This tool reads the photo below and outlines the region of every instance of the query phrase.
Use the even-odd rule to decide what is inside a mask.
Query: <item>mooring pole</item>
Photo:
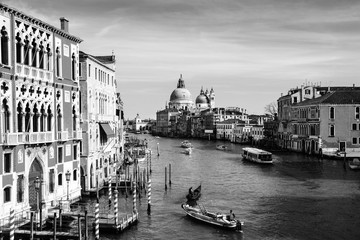
[[[151,211],[151,180],[149,177],[148,182],[148,207],[147,209],[149,215]]]
[[[12,207],[10,210],[10,231],[9,238],[10,240],[14,240],[15,238],[15,211]]]
[[[88,221],[87,223],[88,219],[88,212],[89,211],[85,210],[85,240],[88,240]]]
[[[167,167],[165,167],[165,190],[167,190]]]
[[[118,192],[117,187],[114,191],[114,208],[115,222],[115,226],[117,229],[118,225]]]
[[[136,184],[134,180],[133,184],[134,188],[133,186],[133,212],[135,215],[137,211],[136,210]]]
[[[97,197],[97,201],[95,205],[95,238],[96,240],[100,240],[99,233],[99,200]]]
[[[78,214],[78,232],[79,238],[77,239],[82,240],[81,229],[81,216],[82,215]]]
[[[171,165],[169,162],[169,185],[170,187],[172,183],[171,180]]]
[[[157,143],[157,155],[160,156],[159,145],[159,143]]]
[[[55,211],[54,213],[53,228],[54,228],[53,233],[53,240],[56,240],[56,234],[57,228],[56,230],[57,225],[56,227],[57,223],[57,215]]]
[[[30,240],[33,240],[34,228],[34,213],[32,210],[30,213]]]
[[[108,182],[108,189],[109,193],[108,191],[109,205],[109,210],[111,210],[112,194],[112,179],[111,175],[109,175]]]

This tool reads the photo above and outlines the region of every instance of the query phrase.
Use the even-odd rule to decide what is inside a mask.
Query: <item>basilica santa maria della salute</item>
[[[172,109],[183,110],[193,111],[200,110],[204,110],[210,108],[214,108],[215,106],[215,94],[213,89],[211,88],[210,93],[207,89],[204,93],[203,87],[201,90],[195,101],[195,105],[191,98],[191,94],[189,90],[185,88],[185,82],[182,77],[182,75],[181,74],[177,84],[177,88],[171,93],[170,97],[170,101],[168,105],[168,107]]]

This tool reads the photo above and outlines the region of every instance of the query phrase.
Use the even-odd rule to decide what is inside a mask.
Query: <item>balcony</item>
[[[76,139],[82,139],[82,129],[77,129],[79,130],[73,130],[73,138]]]
[[[57,133],[57,139],[55,140],[62,141],[67,141],[68,139],[68,131],[62,131]]]
[[[53,82],[53,79],[52,72],[47,70],[41,69],[20,64],[16,64],[16,74],[20,76],[21,77],[33,78],[39,80],[51,82]]]
[[[5,145],[17,145],[19,144],[18,139],[18,137],[19,133],[4,133],[3,138],[2,138],[0,143],[3,143]]]
[[[29,133],[19,133],[19,135],[18,139],[19,143],[28,144],[46,143],[53,142],[54,140],[53,133],[51,132],[31,132]]]

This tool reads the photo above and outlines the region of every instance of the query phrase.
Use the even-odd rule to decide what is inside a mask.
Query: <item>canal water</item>
[[[184,154],[180,144],[183,139],[161,138],[155,138],[149,135],[135,135],[142,139],[146,138],[152,151],[152,172],[151,176],[152,184],[151,214],[147,215],[147,200],[144,193],[138,205],[140,217],[138,224],[118,235],[101,233],[100,239],[169,239],[173,240],[182,239],[290,239],[360,239],[360,171],[354,171],[344,167],[343,161],[335,160],[320,160],[316,158],[294,153],[274,153],[274,164],[270,166],[265,166],[243,161],[240,155],[243,146],[226,142],[218,142],[203,140],[190,140],[194,147],[192,155]],[[202,196],[199,202],[205,206],[208,211],[228,213],[231,208],[237,217],[244,222],[243,233],[219,229],[193,220],[186,215],[181,207],[190,186],[195,188],[202,183]],[[165,169],[170,163],[172,168],[171,179],[172,183],[165,192]],[[132,198],[120,200],[120,211],[126,211],[131,212]],[[229,151],[221,151],[216,149],[216,144],[224,144],[229,147]],[[101,201],[104,205],[107,201],[106,196],[102,196]],[[159,146],[160,156],[157,156],[157,145]]]

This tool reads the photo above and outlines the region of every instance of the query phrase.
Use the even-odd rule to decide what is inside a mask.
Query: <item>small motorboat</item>
[[[192,148],[186,148],[184,151],[185,154],[190,155],[191,155],[192,151]]]
[[[187,200],[190,201],[195,201],[199,199],[201,195],[201,184],[194,190],[192,192],[190,187],[189,192],[186,196]]]
[[[192,144],[187,140],[183,140],[185,141],[181,142],[181,147],[186,148],[191,148],[192,146]]]
[[[218,145],[215,147],[219,150],[225,151],[228,150],[227,146],[223,145]]]
[[[360,170],[360,162],[358,158],[355,158],[351,161],[349,161],[349,168],[355,170]]]
[[[243,232],[242,231],[243,222],[240,221],[235,219],[230,220],[230,217],[225,214],[219,213],[213,213],[208,211],[203,207],[198,206],[194,206],[194,207],[187,204],[182,204],[181,206],[184,210],[188,216],[206,223],[214,225],[219,227],[236,230]]]

